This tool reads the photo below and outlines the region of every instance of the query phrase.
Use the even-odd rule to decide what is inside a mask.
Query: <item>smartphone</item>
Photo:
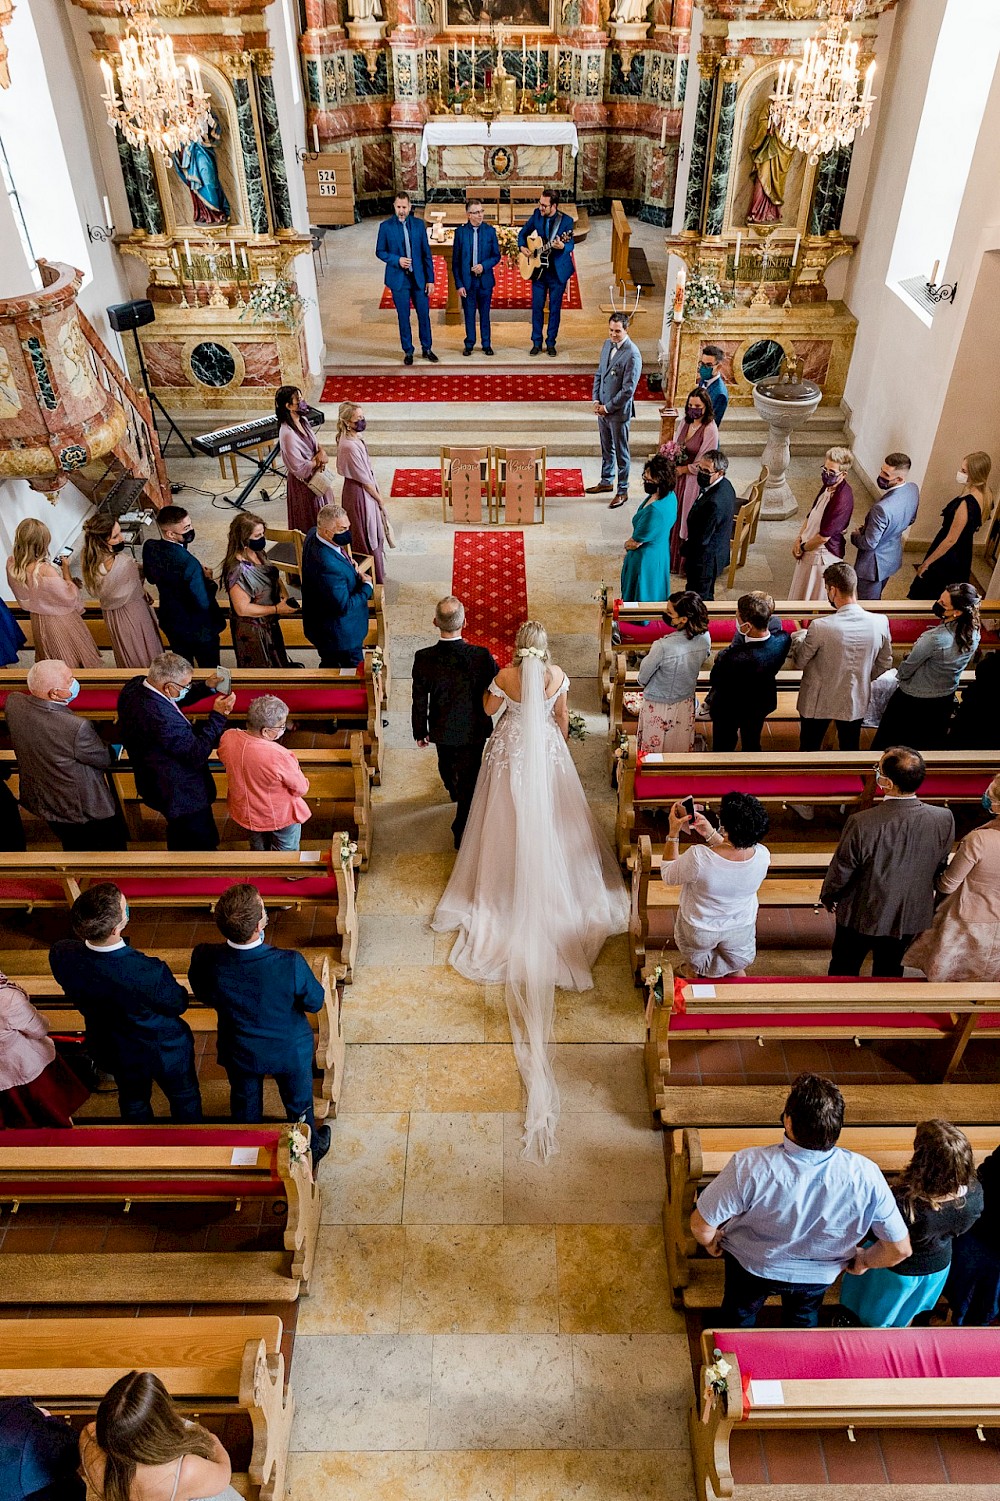
[[[686,815],[689,819],[693,819],[695,815],[695,805],[693,796],[688,796],[681,800],[683,806],[685,810]]]
[[[232,675],[231,670],[227,667],[221,666],[216,669],[219,679],[215,691],[218,696],[224,697],[229,695],[232,689]]]
[[[72,558],[74,550],[72,546],[66,545],[57,553],[54,561],[57,563],[64,558],[67,559]]]
[[[288,596],[285,602],[288,606],[298,611],[301,607],[301,603],[296,597]]]

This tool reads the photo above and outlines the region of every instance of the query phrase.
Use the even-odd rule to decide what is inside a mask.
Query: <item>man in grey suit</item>
[[[872,682],[893,664],[888,618],[883,614],[863,609],[857,602],[857,577],[853,566],[840,562],[827,566],[823,576],[829,601],[836,613],[813,620],[804,634],[794,636],[790,664],[801,668],[802,678],[798,696],[800,723],[800,751],[819,750],[831,720],[836,722],[840,750],[859,749],[861,724],[869,700]]]
[[[908,478],[911,465],[910,457],[901,452],[893,452],[885,458],[876,482],[883,495],[870,509],[862,526],[851,533],[851,541],[857,547],[856,570],[858,577],[858,597],[864,599],[881,599],[885,584],[902,566],[904,535],[915,519],[919,504],[919,488]]]
[[[898,746],[883,752],[876,771],[877,786],[883,794],[880,804],[849,816],[823,883],[820,902],[837,916],[829,975],[856,977],[867,954],[872,953],[872,977],[897,977],[903,974],[903,955],[914,938],[931,925],[934,913],[935,879],[944,864],[955,835],[954,817],[949,810],[921,803],[915,795],[925,776],[925,763],[918,751]]]
[[[105,774],[111,763],[111,753],[89,720],[72,712],[69,706],[80,690],[72,671],[61,659],[43,659],[32,666],[27,677],[28,694],[10,692],[4,708],[18,765],[19,800],[24,807],[47,822],[65,850],[86,851],[126,850],[127,833],[122,816]]]
[[[629,315],[613,313],[609,320],[609,336],[603,346],[592,392],[593,408],[598,420],[602,458],[601,483],[587,488],[587,494],[611,493],[615,488],[615,476],[617,467],[617,489],[608,508],[618,508],[628,500],[630,473],[629,426],[634,412],[634,395],[642,369],[640,351],[628,336]]]

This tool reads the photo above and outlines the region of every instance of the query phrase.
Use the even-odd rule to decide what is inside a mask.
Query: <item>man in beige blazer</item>
[[[802,679],[798,697],[800,724],[800,751],[819,750],[831,720],[836,721],[839,748],[847,751],[859,749],[862,720],[868,705],[872,682],[893,664],[888,616],[861,608],[857,598],[857,575],[853,566],[839,561],[827,567],[823,576],[828,598],[836,613],[813,620],[804,634],[794,639],[788,664],[802,669]]]

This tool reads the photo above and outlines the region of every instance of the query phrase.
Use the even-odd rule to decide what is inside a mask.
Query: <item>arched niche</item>
[[[209,169],[209,208],[216,208],[217,198],[211,178],[211,164],[215,166],[219,187],[229,207],[229,214],[223,219],[197,218],[206,212],[205,207],[196,208],[195,196],[182,175],[174,156],[154,155],[161,201],[164,205],[167,231],[179,239],[189,235],[202,236],[208,230],[226,225],[250,228],[250,224],[236,108],[230,82],[217,67],[199,58],[203,87],[209,96],[218,131],[210,141],[196,144],[185,162],[182,152],[177,154],[186,170],[195,176],[207,165]],[[208,164],[201,153],[205,146],[210,147]],[[224,212],[220,204],[215,211]]]
[[[777,81],[778,62],[770,60],[753,72],[741,86],[737,96],[734,135],[735,144],[723,228],[723,232],[745,228],[753,190],[753,172],[748,152]],[[789,168],[781,217],[774,227],[805,235],[816,170],[802,152],[795,151]]]

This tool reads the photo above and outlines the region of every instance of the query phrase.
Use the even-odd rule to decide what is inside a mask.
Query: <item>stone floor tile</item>
[[[292,1455],[289,1473],[291,1495],[295,1501],[515,1501],[515,1456],[511,1451],[468,1451],[307,1453]]]
[[[296,1334],[396,1334],[399,1330],[405,1232],[400,1225],[344,1225],[324,1224],[320,1227],[314,1270],[308,1295],[299,1305]]]
[[[547,1449],[577,1446],[571,1343],[567,1337],[552,1335],[437,1335],[434,1341],[429,1448],[434,1449],[468,1448]]]
[[[625,1044],[561,1044],[555,1049],[554,1071],[561,1098],[563,1115],[583,1111],[609,1112],[613,1114],[626,1114],[634,1111],[644,1096],[643,1047],[637,1042]]]
[[[432,1340],[429,1336],[370,1335],[356,1336],[297,1335],[293,1363],[297,1409],[290,1448],[295,1451],[426,1449],[432,1366]]]
[[[664,1191],[664,1171],[660,1135],[650,1130],[648,1114],[610,1116],[591,1111],[562,1117],[558,1130],[559,1150],[542,1168],[524,1161],[520,1156],[523,1121],[520,1113],[504,1116],[504,1219],[506,1223],[591,1223],[658,1224]]]
[[[332,1125],[331,1150],[319,1168],[319,1180],[323,1189],[322,1219],[325,1224],[398,1224],[401,1218],[409,1116],[405,1113],[361,1113],[338,1118]]]
[[[686,1333],[671,1334],[583,1334],[573,1336],[573,1359],[577,1417],[581,1447],[597,1449],[682,1449],[687,1442],[687,1415],[693,1389]]]
[[[510,1111],[521,1109],[522,1089],[512,1046],[473,1044],[442,1044],[429,1048],[425,1097],[427,1110],[452,1112],[473,1111]]]
[[[344,1076],[344,1087],[339,1106],[339,1115],[383,1112],[396,1113],[425,1109],[427,1064],[429,1048],[426,1044],[348,1044]]]
[[[447,883],[454,860],[454,851],[447,853],[420,853],[396,855],[382,862],[373,859],[372,867],[365,875],[359,887],[358,909],[367,915],[380,914],[393,918],[400,914],[432,914]]]
[[[360,912],[358,916],[359,942],[356,964],[359,982],[372,966],[433,965],[435,935],[431,928],[427,914],[395,915],[391,920],[383,913],[372,914]]]
[[[561,1333],[684,1333],[684,1317],[673,1309],[660,1225],[597,1225],[556,1225],[555,1233],[559,1286],[559,1329]]]
[[[498,1224],[503,1219],[503,1116],[495,1113],[445,1113],[418,1112],[411,1114],[402,1220],[407,1224]]]
[[[515,1455],[516,1501],[692,1501],[693,1487],[689,1449],[675,1451],[620,1451],[574,1450],[520,1451]]]
[[[548,1227],[524,1226],[407,1225],[399,1329],[409,1333],[558,1333],[556,1257],[554,1232]]]
[[[344,1028],[348,1043],[474,1043],[483,1041],[485,1024],[485,990],[445,966],[372,965],[359,974],[344,1003]]]

